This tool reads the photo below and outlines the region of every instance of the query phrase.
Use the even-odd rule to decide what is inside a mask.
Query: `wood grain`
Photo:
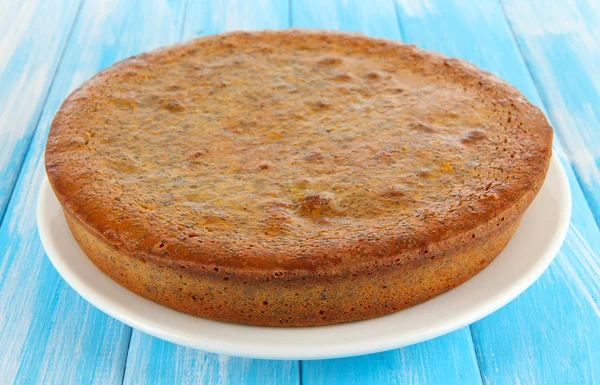
[[[528,383],[552,384],[592,383],[592,379],[600,377],[599,368],[593,366],[600,358],[600,333],[597,310],[599,281],[597,265],[600,235],[578,183],[561,146],[560,138],[556,138],[555,148],[568,172],[573,198],[573,213],[571,229],[558,257],[547,272],[527,291],[510,304],[479,322],[471,326],[483,378],[485,384]],[[467,59],[492,72],[516,86],[535,104],[544,107],[540,97],[516,45],[500,4],[492,2],[478,2],[454,1],[434,4],[428,2],[419,7],[414,6],[408,11],[398,2],[399,15],[406,40],[428,49]]]
[[[372,36],[401,40],[401,35],[395,12],[393,0],[379,0],[363,1],[359,0],[331,1],[309,0],[294,0],[291,4],[291,21],[293,27],[340,30],[363,33]]]
[[[178,385],[204,384],[235,385],[267,385],[274,384],[283,385],[300,384],[299,363],[295,361],[274,361],[232,357],[203,352],[166,342],[137,331],[133,331],[127,363],[127,369],[124,380],[124,384],[129,385],[145,384],[162,385],[172,385],[175,378]]]
[[[377,385],[398,384],[407,385],[430,384],[442,385],[465,384],[481,384],[481,380],[469,329],[464,328],[457,331],[426,342],[404,348],[376,354],[340,359],[335,359],[315,361],[302,361],[302,385],[333,385],[337,384],[352,385]]]
[[[0,181],[0,221],[3,216],[26,154],[46,96],[80,5],[80,1],[61,0],[51,3],[44,1],[23,1],[1,0],[0,5]]]
[[[244,0],[224,0],[220,1],[210,0],[202,0],[200,1],[190,1],[187,8],[183,39],[188,40],[196,37],[209,35],[234,30],[248,30],[279,29],[289,27],[289,1],[269,0],[262,0],[249,2]]]
[[[537,0],[518,1],[512,0],[502,0],[504,10],[511,24],[520,48],[556,130],[563,144],[569,162],[573,168],[598,224],[600,224],[600,79],[598,75],[600,68],[600,29],[597,24],[600,19],[600,3],[595,0],[587,0],[552,2]]]
[[[130,329],[92,307],[64,283],[45,256],[36,231],[36,203],[39,184],[45,174],[42,159],[50,121],[69,91],[104,67],[130,55],[175,41],[178,36],[183,19],[182,2],[112,1],[86,1],[77,20],[43,110],[21,173],[0,230],[0,384],[121,384]]]

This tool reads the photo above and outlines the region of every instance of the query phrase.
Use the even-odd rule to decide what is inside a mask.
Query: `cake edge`
[[[277,274],[267,271],[261,273],[242,271],[223,274],[210,269],[187,269],[175,263],[164,265],[162,260],[146,259],[126,254],[97,235],[68,211],[64,211],[66,219],[75,239],[85,254],[100,270],[126,289],[149,300],[175,310],[212,320],[260,326],[315,326],[368,319],[390,314],[426,301],[462,284],[488,266],[508,243],[519,225],[524,211],[514,207],[510,216],[506,214],[496,223],[485,223],[467,237],[458,237],[430,245],[427,258],[414,258],[409,262],[400,257],[374,267],[368,266],[352,272],[331,270],[316,274],[300,271],[294,276]],[[522,204],[528,205],[530,198]]]

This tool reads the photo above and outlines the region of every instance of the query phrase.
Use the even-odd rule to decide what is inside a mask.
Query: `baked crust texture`
[[[371,318],[412,306],[461,284],[489,264],[506,245],[545,178],[551,156],[552,130],[542,112],[510,85],[471,64],[394,41],[341,32],[286,30],[282,31],[234,32],[202,38],[131,57],[101,72],[71,94],[53,119],[46,150],[46,171],[74,236],[85,253],[103,272],[128,289],[165,306],[206,318],[239,323],[275,326],[319,325]]]

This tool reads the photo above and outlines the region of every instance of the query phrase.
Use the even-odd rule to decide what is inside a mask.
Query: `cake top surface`
[[[236,32],[204,38],[130,58],[102,72],[71,94],[54,119],[47,146],[46,163],[49,179],[63,206],[111,244],[128,251],[181,263],[258,268],[309,267],[325,263],[388,257],[472,230],[517,203],[523,195],[541,187],[551,153],[552,131],[542,113],[510,86],[474,66],[393,41],[369,38],[358,34],[290,30],[279,32]]]

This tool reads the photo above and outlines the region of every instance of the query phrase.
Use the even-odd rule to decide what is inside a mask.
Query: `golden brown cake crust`
[[[543,114],[511,86],[473,65],[396,42],[354,34],[317,31],[290,30],[275,32],[236,32],[213,36],[143,54],[119,63],[100,73],[71,94],[54,118],[46,150],[46,171],[77,240],[92,261],[115,280],[139,294],[170,307],[209,318],[262,325],[314,325],[375,317],[416,304],[457,285],[478,272],[502,250],[544,180],[551,154],[552,131]]]

